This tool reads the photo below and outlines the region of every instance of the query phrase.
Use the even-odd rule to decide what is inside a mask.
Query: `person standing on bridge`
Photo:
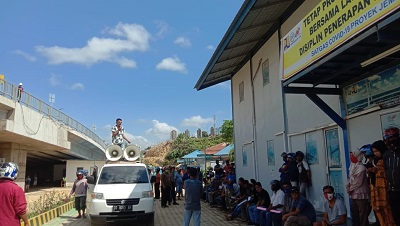
[[[12,162],[7,162],[0,165],[0,203],[1,221],[0,225],[15,226],[20,226],[20,219],[24,220],[25,226],[29,226],[29,222],[26,214],[27,210],[27,203],[26,199],[25,194],[22,188],[17,185],[14,181],[18,175],[18,165]]]
[[[82,171],[78,171],[76,174],[77,178],[74,183],[73,187],[70,193],[71,196],[74,192],[75,194],[75,207],[78,212],[78,216],[75,218],[82,218],[80,217],[86,218],[85,212],[86,206],[86,198],[88,186],[87,179],[85,179],[83,175],[84,175]]]
[[[22,82],[21,84],[20,82],[17,90],[17,101],[20,102],[22,94],[24,90]]]
[[[118,145],[123,149],[125,149],[126,145],[125,141],[126,139],[126,142],[131,143],[124,135],[125,132],[123,127],[122,124],[122,120],[121,118],[117,118],[116,121],[116,125],[112,127],[112,142],[114,145]]]

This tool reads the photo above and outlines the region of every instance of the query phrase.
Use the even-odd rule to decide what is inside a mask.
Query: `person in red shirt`
[[[160,185],[161,179],[160,168],[157,168],[156,170],[156,174],[155,189],[155,199],[160,199]]]
[[[0,226],[20,226],[20,219],[24,220],[25,226],[29,226],[29,222],[26,214],[27,204],[24,192],[22,188],[17,185],[14,181],[18,175],[18,165],[12,162],[6,162],[0,165],[0,210],[1,214],[0,221]]]

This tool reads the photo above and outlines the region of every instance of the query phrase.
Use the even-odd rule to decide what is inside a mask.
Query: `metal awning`
[[[311,88],[323,84],[336,85],[338,89],[348,85],[394,66],[400,64],[400,51],[392,51],[393,53],[389,55],[377,58],[379,55],[400,46],[400,11],[396,11],[390,16],[379,22],[374,26],[361,33],[357,36],[348,41],[340,47],[285,81],[283,83],[285,93],[300,93],[307,94],[309,91],[317,94],[335,94],[336,91],[325,91],[323,89],[314,88],[313,91],[308,88],[290,88],[298,84],[309,84]],[[364,63],[376,57],[376,60],[369,61],[373,63]]]
[[[246,0],[243,4],[224,36],[195,86],[197,90],[203,89],[228,80],[246,64],[250,58],[252,54],[256,53],[265,43],[278,29],[283,22],[305,1],[303,0]]]

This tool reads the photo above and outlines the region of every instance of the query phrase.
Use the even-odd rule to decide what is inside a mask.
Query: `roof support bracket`
[[[307,97],[315,104],[329,117],[340,126],[343,130],[347,129],[346,121],[339,115],[328,105],[319,97],[315,94],[306,94]]]
[[[341,94],[340,89],[336,88],[315,88],[297,87],[283,87],[283,92],[287,94],[312,94],[331,95],[339,95]]]

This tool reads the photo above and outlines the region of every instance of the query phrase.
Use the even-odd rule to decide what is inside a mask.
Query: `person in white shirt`
[[[125,131],[123,126],[122,125],[122,119],[118,118],[116,120],[116,125],[112,127],[112,142],[114,145],[118,145],[123,149],[125,149],[126,145],[125,141],[129,143],[131,143],[124,135]]]
[[[270,182],[271,186],[272,194],[271,198],[271,202],[269,206],[266,210],[261,212],[260,221],[260,226],[282,225],[282,212],[283,210],[285,193],[281,190],[280,182],[277,180],[273,180]]]
[[[346,207],[343,201],[340,200],[335,197],[334,189],[332,186],[326,185],[328,186],[324,186],[323,191],[324,196],[326,200],[326,202],[324,202],[324,209],[325,211],[324,216],[322,221],[314,223],[314,226],[329,226],[333,225],[340,226],[345,226],[347,225],[346,221],[347,211]]]

